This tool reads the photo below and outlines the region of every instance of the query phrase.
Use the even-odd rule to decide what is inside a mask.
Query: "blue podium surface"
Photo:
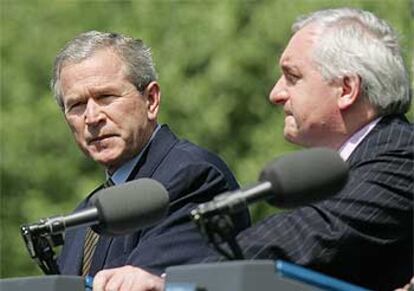
[[[291,263],[280,260],[275,262],[277,272],[283,276],[289,278],[302,282],[306,283],[310,285],[318,287],[324,290],[349,291],[369,291],[369,290],[332,277],[305,268]]]

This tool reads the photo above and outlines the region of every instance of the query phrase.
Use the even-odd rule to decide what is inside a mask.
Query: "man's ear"
[[[145,90],[147,105],[148,118],[151,120],[156,120],[158,114],[161,98],[161,92],[159,84],[155,81],[151,81],[147,86]]]
[[[346,76],[342,78],[340,85],[342,89],[341,95],[338,97],[337,102],[338,106],[340,110],[345,110],[352,106],[352,105],[356,103],[356,102],[360,96],[361,90],[361,78],[357,75],[352,75],[350,76]]]

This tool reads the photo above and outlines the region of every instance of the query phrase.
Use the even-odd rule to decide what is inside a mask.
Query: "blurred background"
[[[290,35],[290,27],[296,16],[319,9],[343,6],[357,7],[369,10],[388,21],[400,34],[406,62],[412,70],[414,34],[413,15],[414,4],[408,0],[345,0],[325,1],[321,0],[203,1],[137,1],[46,1],[0,0],[1,82],[0,131],[1,143],[0,248],[0,278],[42,274],[29,257],[19,233],[19,225],[53,215],[69,213],[85,195],[104,180],[104,174],[101,168],[84,157],[76,146],[49,89],[52,63],[56,54],[67,41],[79,33],[90,30],[121,32],[142,39],[152,48],[162,90],[162,101],[160,123],[167,123],[182,138],[188,139],[219,154],[229,165],[242,186],[256,181],[262,167],[273,158],[298,149],[283,140],[283,112],[268,103],[268,93],[281,73],[277,66],[278,59]],[[263,204],[256,204],[251,209],[255,220],[277,211]],[[414,120],[414,110],[407,117]]]

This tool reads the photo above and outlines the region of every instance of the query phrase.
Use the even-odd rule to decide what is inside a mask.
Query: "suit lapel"
[[[390,115],[382,118],[378,123],[372,130],[357,147],[351,155],[348,161],[349,165],[354,165],[354,163],[358,163],[365,158],[369,157],[373,153],[378,153],[375,149],[382,145],[386,145],[390,143],[390,139],[394,138],[391,128],[395,125],[399,123],[409,123],[404,115]]]
[[[84,244],[86,233],[87,227],[82,227],[73,232],[69,232],[65,239],[65,244],[72,246],[70,251],[71,257],[68,259],[73,262],[70,264],[66,264],[72,269],[66,271],[70,271],[64,273],[77,274],[81,274],[82,267],[83,255]],[[90,198],[97,192],[104,188],[102,184],[93,190],[88,196],[82,204],[78,207],[76,211],[84,209],[90,206]],[[91,266],[91,271],[92,269],[95,258],[94,259]],[[99,245],[99,241],[98,243],[97,247]]]
[[[168,153],[178,141],[176,137],[169,129],[167,125],[163,125],[159,130],[150,144],[145,151],[129,176],[127,181],[145,177],[152,177],[155,171]]]
[[[60,270],[62,274],[80,274],[82,264],[83,254],[83,247],[86,231],[86,227],[82,227],[65,232],[64,242],[65,240],[65,245],[60,256],[58,260],[60,266],[61,266]],[[87,199],[82,202],[74,211],[74,213],[82,210],[88,207],[88,200],[91,195],[100,189],[99,187],[90,193]]]
[[[93,255],[93,256],[90,268],[89,273],[90,274],[94,276],[99,270],[103,269],[108,252],[108,250],[112,241],[112,237],[109,237],[101,234],[97,243],[96,248],[94,252],[96,254],[105,254],[99,256]],[[82,268],[83,250],[83,246],[85,239],[86,231],[86,227],[81,230],[83,231],[82,242],[82,254],[79,266],[79,270],[83,269]],[[90,197],[95,193],[104,188],[104,184],[103,184],[97,188],[88,196],[87,200],[89,201]]]
[[[60,270],[62,274],[80,274],[82,264],[83,254],[83,244],[85,237],[86,232],[86,228],[81,228],[75,231],[70,231],[65,234],[65,244],[68,246],[66,251],[66,255],[58,260],[65,260],[59,264],[64,266]]]

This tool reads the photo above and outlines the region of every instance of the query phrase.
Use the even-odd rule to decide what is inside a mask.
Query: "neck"
[[[346,140],[347,140],[359,130],[366,125],[372,121],[379,117],[374,108],[366,102],[355,105],[342,113],[343,118],[344,132],[344,137],[340,143],[339,142],[338,148],[344,144]]]

